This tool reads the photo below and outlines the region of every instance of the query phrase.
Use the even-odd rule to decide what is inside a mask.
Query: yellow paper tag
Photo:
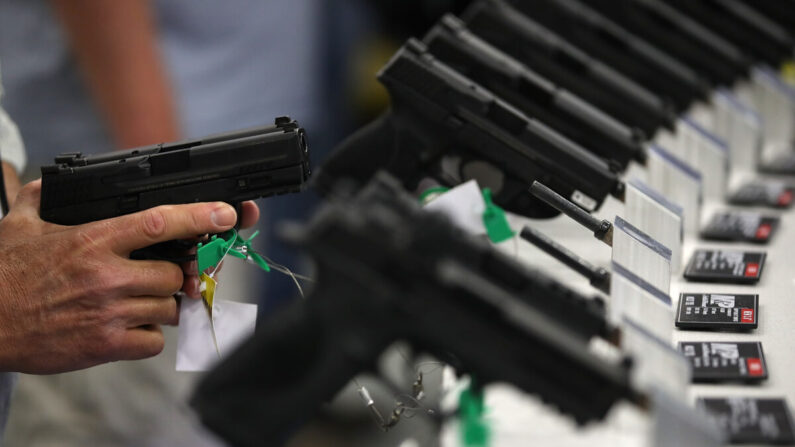
[[[206,274],[202,273],[200,276],[201,283],[200,290],[201,295],[208,309],[212,310],[214,295],[217,283],[213,278]]]
[[[785,81],[792,85],[795,85],[795,61],[787,61],[782,65],[781,74]]]
[[[216,351],[220,359],[221,356],[214,327],[213,310],[213,306],[214,296],[217,284],[215,280],[209,275],[202,273],[200,277],[201,282],[200,287],[200,293],[203,299],[208,315],[211,332]]]

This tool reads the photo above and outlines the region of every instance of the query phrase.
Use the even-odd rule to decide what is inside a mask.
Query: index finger
[[[205,234],[219,233],[232,229],[237,219],[235,209],[226,203],[219,202],[178,205],[164,205],[139,212],[85,225],[98,226],[97,230],[107,232],[106,236],[110,236],[110,248],[119,255],[126,256],[132,251],[158,243],[178,239],[186,239]]]
[[[258,221],[260,216],[260,211],[258,206],[255,202],[251,201],[244,201],[241,205],[240,228],[245,229],[253,227]]]

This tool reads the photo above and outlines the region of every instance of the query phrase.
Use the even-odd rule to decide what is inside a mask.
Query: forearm
[[[12,206],[21,187],[21,183],[15,168],[6,162],[2,162],[4,184],[9,202],[9,206]]]
[[[122,148],[131,147],[178,139],[179,134],[173,96],[164,67],[158,52],[153,14],[149,0],[51,0],[57,16],[60,20],[94,99],[105,118],[117,145]]]

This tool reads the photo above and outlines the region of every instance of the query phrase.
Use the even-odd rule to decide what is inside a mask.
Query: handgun
[[[62,225],[74,225],[123,215],[166,204],[183,204],[196,202],[223,201],[236,206],[246,200],[301,191],[310,176],[309,150],[305,132],[295,121],[287,117],[278,117],[273,125],[214,135],[202,138],[159,144],[87,157],[79,152],[63,154],[55,158],[55,164],[42,167],[42,193],[40,211],[43,220]]]
[[[781,27],[785,29],[791,29],[795,28],[795,3],[791,0],[740,0],[744,5],[753,8],[760,13],[766,18],[775,22]]]
[[[378,175],[357,197],[326,204],[306,226],[290,227],[285,235],[305,248],[317,265],[314,289],[306,301],[297,302],[264,324],[258,332],[203,379],[191,400],[203,423],[231,443],[243,447],[281,444],[289,431],[308,419],[360,372],[374,371],[378,356],[396,340],[408,341],[417,352],[425,352],[453,365],[458,372],[475,376],[481,385],[503,381],[539,398],[581,424],[600,419],[620,399],[643,406],[646,396],[632,387],[630,380],[631,362],[628,357],[606,358],[588,349],[588,338],[565,313],[582,313],[584,302],[561,299],[560,291],[567,287],[540,273],[521,267],[513,259],[493,249],[487,242],[463,233],[442,215],[423,211],[414,199],[399,191],[400,183]],[[564,311],[549,313],[549,301]]]
[[[697,2],[674,0],[667,0],[667,5],[676,9],[738,47],[749,57],[773,67],[777,67],[793,57],[793,38],[789,32],[750,7],[737,0],[704,0]]]
[[[528,191],[540,200],[541,200],[576,222],[593,233],[594,237],[600,241],[611,247],[613,246],[613,224],[609,221],[605,219],[601,220],[584,211],[577,205],[558,194],[547,186],[535,180]]]
[[[508,0],[516,9],[554,32],[566,37],[568,41],[593,57],[610,66],[674,104],[678,112],[683,112],[696,100],[708,100],[711,92],[708,81],[696,72],[672,56],[631,33],[588,7],[586,3],[575,0],[543,0],[532,2],[521,0]]]
[[[529,226],[525,226],[520,233],[521,238],[532,244],[573,270],[586,278],[593,287],[607,294],[610,294],[611,278],[609,271],[601,267],[594,266],[586,260],[558,243],[543,233]]]
[[[737,47],[711,32],[699,23],[665,5],[658,2],[648,2],[644,0],[588,0],[588,6],[600,12],[633,33],[655,45],[697,70],[709,79],[713,85],[731,87],[737,79],[747,77],[752,62]]]
[[[346,178],[364,185],[378,169],[385,169],[402,180],[406,189],[414,190],[423,178],[430,177],[445,185],[455,185],[474,178],[482,186],[492,189],[495,203],[507,210],[529,217],[552,217],[559,213],[527,192],[533,180],[540,180],[589,211],[599,207],[608,194],[623,198],[624,184],[619,179],[614,167],[539,121],[529,117],[485,88],[437,60],[420,41],[411,38],[394,56],[378,76],[390,93],[392,104],[390,110],[372,123],[342,142],[313,178],[321,191],[328,191],[336,181]]]
[[[609,161],[617,163],[623,171],[632,159],[643,163],[646,157],[644,145],[646,137],[641,129],[625,125],[568,91],[560,87],[483,40],[468,30],[463,22],[448,13],[425,36],[423,40],[431,53],[442,62],[493,92],[531,117],[536,118],[590,151]]]
[[[502,0],[478,0],[462,13],[461,18],[474,33],[549,79],[554,79],[557,83],[625,124],[641,128],[647,136],[653,136],[660,127],[674,129],[676,116],[674,106],[649,90],[577,48],[565,39],[524,15]]]

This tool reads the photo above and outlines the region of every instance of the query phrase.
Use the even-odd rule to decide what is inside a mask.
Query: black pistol
[[[731,87],[737,79],[747,77],[752,61],[738,48],[710,31],[699,23],[660,2],[641,0],[588,0],[587,5],[636,35],[670,54],[705,76],[713,85]]]
[[[571,44],[567,39],[553,32],[501,0],[480,0],[472,3],[462,14],[461,18],[472,32],[549,79],[554,79],[557,83],[625,124],[641,128],[649,138],[661,127],[673,129],[676,118],[675,107],[653,92]]]
[[[516,107],[529,116],[538,119],[598,156],[618,164],[623,171],[631,160],[645,162],[644,133],[640,128],[627,126],[503,52],[480,38],[467,29],[464,23],[448,13],[425,36],[423,40],[431,53],[442,62],[481,85]]]
[[[309,152],[305,133],[295,120],[281,116],[271,125],[176,142],[159,144],[128,150],[93,156],[85,156],[80,153],[68,153],[56,157],[55,164],[42,167],[42,193],[40,211],[43,220],[62,225],[75,225],[131,213],[165,204],[183,204],[196,202],[223,201],[236,206],[243,201],[274,195],[301,191],[310,175]]]
[[[760,61],[773,67],[777,67],[791,59],[795,43],[790,32],[754,9],[738,0],[704,0],[697,2],[692,2],[676,0],[667,0],[667,5],[692,18],[710,30],[738,47],[748,56],[756,61]]]
[[[628,31],[616,23],[589,8],[587,4],[574,0],[543,0],[532,2],[520,0],[508,0],[515,8],[556,33],[567,38],[572,44],[673,103],[679,113],[683,112],[696,100],[709,100],[710,84],[696,72],[669,54]]]
[[[363,185],[381,168],[401,179],[406,189],[414,190],[423,178],[430,177],[446,185],[454,185],[473,179],[493,191],[495,203],[507,210],[529,217],[543,218],[558,215],[557,211],[532,196],[527,190],[534,180],[540,180],[589,211],[597,209],[609,194],[623,199],[624,185],[618,177],[616,168],[541,122],[524,114],[512,105],[435,58],[421,41],[410,39],[379,74],[379,79],[389,90],[392,101],[391,110],[341,143],[316,174],[314,180],[321,192],[331,190],[337,180],[348,179]]]
[[[286,235],[303,246],[317,263],[317,276],[311,296],[274,316],[255,335],[202,380],[192,401],[204,424],[236,446],[280,445],[297,425],[309,418],[360,372],[376,371],[377,357],[396,340],[408,341],[419,352],[426,352],[454,366],[459,373],[471,373],[481,383],[506,382],[540,398],[582,424],[602,418],[615,402],[623,399],[643,406],[646,398],[630,384],[631,363],[622,358],[607,359],[589,350],[589,337],[601,335],[605,318],[594,318],[600,325],[581,325],[580,316],[590,313],[590,300],[584,300],[563,285],[541,273],[522,267],[518,262],[456,228],[443,216],[423,211],[395,180],[379,176],[356,197],[326,205],[307,226],[290,227]]]

